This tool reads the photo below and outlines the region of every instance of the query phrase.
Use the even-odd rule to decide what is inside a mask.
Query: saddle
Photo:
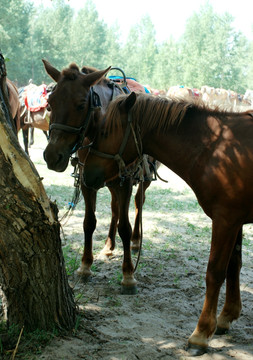
[[[137,80],[131,77],[115,76],[109,76],[109,79],[121,86],[123,91],[127,94],[128,94],[134,91],[135,92],[150,93],[150,91],[144,86],[137,82]]]
[[[29,84],[29,85],[20,89],[19,92],[20,103],[24,106],[24,108],[22,112],[22,116],[24,114],[27,109],[28,113],[28,116],[24,118],[24,123],[32,123],[33,121],[30,116],[30,112],[37,112],[47,107],[48,103],[47,101],[48,97],[47,86],[43,84],[39,86],[33,84]]]
[[[38,86],[31,84],[24,88],[24,92],[23,96],[24,98],[24,102],[28,110],[32,112],[36,112],[46,107],[48,103],[47,101],[48,97],[45,83],[39,86]]]

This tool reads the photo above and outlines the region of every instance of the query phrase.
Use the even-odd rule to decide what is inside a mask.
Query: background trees
[[[37,8],[34,3],[27,0],[12,0],[8,2],[0,0],[1,11],[0,18],[0,45],[5,57],[10,59],[7,63],[8,74],[11,79],[17,81],[18,86],[26,85],[31,77],[36,84],[47,81],[41,61],[43,57],[47,59],[60,69],[72,62],[76,62],[79,66],[88,65],[103,69],[109,65],[122,67],[128,76],[133,76],[139,81],[152,87],[166,90],[170,86],[180,84],[193,87],[199,87],[206,85],[231,89],[243,93],[248,88],[253,88],[253,47],[252,43],[232,27],[233,19],[230,13],[216,14],[209,2],[203,6],[188,19],[184,33],[180,39],[176,40],[172,38],[161,44],[156,43],[155,29],[149,16],[145,15],[140,22],[132,27],[125,42],[121,41],[122,37],[117,26],[109,27],[99,17],[95,6],[92,0],[87,0],[79,11],[75,12],[66,0],[54,0],[50,8]]]
[[[200,87],[205,84],[219,88],[232,89],[236,88],[237,91],[242,92],[246,86],[246,83],[243,74],[248,71],[246,63],[242,60],[248,51],[248,45],[246,40],[241,33],[235,31],[232,27],[233,18],[227,13],[220,15],[215,14],[211,5],[208,2],[205,7],[201,7],[200,12],[193,15],[187,22],[185,32],[182,37],[181,42],[181,46],[182,52],[181,57],[181,61],[183,65],[184,82],[193,87]]]

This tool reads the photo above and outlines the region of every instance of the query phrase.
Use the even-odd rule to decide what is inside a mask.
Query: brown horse
[[[49,112],[47,108],[48,107],[44,107],[35,111],[29,111],[25,104],[24,97],[24,93],[25,89],[29,89],[29,87],[36,88],[38,87],[34,84],[30,84],[25,87],[19,88],[20,115],[20,126],[23,132],[23,140],[26,153],[29,154],[28,149],[34,142],[34,128],[37,128],[43,131],[48,140],[49,120]],[[52,88],[56,85],[51,84],[47,86],[47,90],[48,94],[52,91]],[[29,129],[30,131],[30,142],[29,139]],[[29,91],[28,94],[29,96]]]
[[[11,115],[14,121],[15,129],[17,133],[22,130],[25,151],[28,155],[28,134],[29,128],[37,127],[43,130],[47,134],[46,132],[49,128],[49,118],[47,114],[47,110],[43,109],[35,113],[31,113],[31,121],[27,124],[28,111],[24,103],[21,103],[20,95],[20,91],[10,79],[6,78],[6,83],[9,103],[10,107]]]
[[[65,170],[68,164],[70,156],[77,151],[80,173],[82,177],[87,150],[83,145],[90,142],[96,134],[96,130],[111,99],[123,92],[115,83],[104,77],[110,68],[103,71],[99,71],[93,68],[83,67],[81,73],[78,67],[74,64],[60,72],[49,63],[43,60],[46,71],[57,84],[56,88],[49,97],[48,102],[51,110],[49,142],[43,154],[49,169],[61,172]],[[145,180],[143,186],[143,196],[140,186],[135,196],[136,212],[136,217],[134,229],[132,234],[128,216],[129,203],[134,181],[128,178],[124,181],[117,180],[108,184],[112,199],[111,205],[112,215],[109,232],[102,253],[107,256],[111,255],[115,247],[115,237],[117,225],[124,249],[122,291],[127,294],[136,292],[135,280],[133,276],[134,268],[131,260],[130,239],[132,240],[132,248],[138,250],[140,246],[139,210],[144,198],[145,191],[151,183],[150,178]],[[81,188],[85,202],[85,216],[83,224],[84,234],[84,250],[81,267],[77,270],[79,275],[87,276],[91,274],[91,266],[93,262],[92,245],[92,236],[96,226],[96,219],[95,214],[97,190],[88,188],[81,182]]]
[[[19,100],[17,87],[15,85],[10,79],[6,78],[6,82],[8,95],[9,102],[11,113],[12,118],[13,118],[16,129],[16,131],[17,133],[20,129],[20,117]]]
[[[195,193],[200,204],[205,212],[212,220],[212,238],[210,255],[206,275],[206,295],[202,311],[196,328],[189,339],[189,346],[195,350],[199,348],[202,353],[206,349],[209,339],[217,329],[218,333],[224,333],[229,329],[231,322],[239,317],[241,310],[240,285],[239,276],[241,267],[242,235],[242,228],[244,224],[253,222],[253,188],[252,184],[253,164],[253,112],[235,113],[210,109],[203,104],[186,101],[172,101],[168,99],[133,94],[117,98],[109,107],[103,123],[87,157],[84,170],[84,180],[87,186],[97,188],[116,177],[118,173],[118,166],[114,159],[122,142],[126,143],[123,160],[126,166],[134,161],[138,156],[133,138],[139,139],[139,146],[144,152],[156,158],[186,181]],[[220,288],[226,278],[226,300],[220,315],[216,321],[217,304]],[[130,126],[135,136],[125,136],[126,130]]]

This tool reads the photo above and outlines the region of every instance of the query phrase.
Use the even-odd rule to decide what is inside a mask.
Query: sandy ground
[[[73,287],[82,314],[76,336],[55,338],[36,359],[57,360],[98,359],[111,360],[193,359],[186,350],[187,339],[195,328],[203,303],[205,291],[205,274],[210,245],[210,221],[195,203],[195,196],[184,182],[166,168],[162,168],[159,174],[169,182],[164,183],[159,180],[151,185],[146,194],[147,198],[144,210],[143,220],[144,232],[142,253],[136,276],[138,283],[138,293],[134,295],[121,295],[120,290],[122,251],[121,240],[117,238],[118,246],[113,256],[109,260],[100,259],[99,253],[108,230],[110,210],[110,203],[104,203],[104,192],[99,199],[97,213],[98,223],[94,238],[95,258],[92,277],[85,283],[75,275],[70,275],[70,283]],[[245,246],[243,252],[243,266],[241,274],[241,291],[243,307],[241,317],[232,326],[228,334],[221,336],[214,336],[210,343],[209,352],[197,358],[204,360],[220,360],[227,359],[246,360],[253,359],[253,278],[252,249],[252,225],[247,225],[245,235]],[[83,241],[82,225],[83,217],[83,204],[80,204],[80,211],[77,210],[64,227],[64,235],[63,246],[76,256],[77,266],[80,260]],[[50,180],[45,165],[41,159],[43,142],[31,148],[31,156],[41,175],[45,177],[45,188],[60,181],[66,181],[59,174],[53,173]],[[220,295],[219,311],[224,300],[224,286]]]

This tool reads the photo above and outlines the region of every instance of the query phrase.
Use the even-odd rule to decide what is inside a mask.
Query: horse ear
[[[47,60],[43,59],[42,60],[42,61],[44,65],[46,71],[51,78],[56,82],[58,82],[58,81],[60,77],[60,73],[61,75],[60,71],[53,67]]]
[[[100,81],[105,74],[110,70],[111,66],[104,70],[96,71],[95,71],[86,75],[84,75],[83,80],[83,85],[87,86],[88,85],[89,87],[94,85],[99,81]]]
[[[130,95],[127,96],[120,104],[120,110],[122,110],[127,112],[132,108],[136,101],[137,97],[136,93],[135,92],[131,92]]]

